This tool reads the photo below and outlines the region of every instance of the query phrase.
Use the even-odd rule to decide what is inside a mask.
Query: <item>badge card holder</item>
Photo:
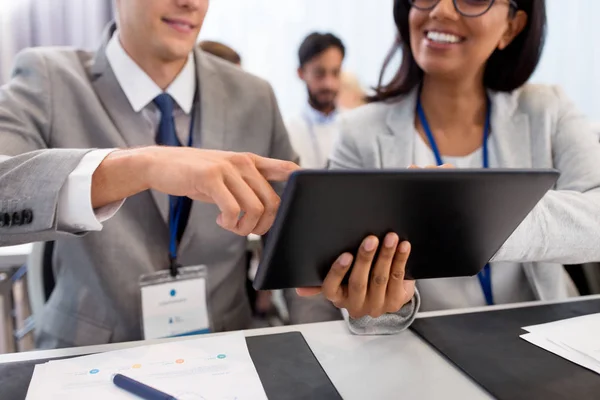
[[[175,277],[169,269],[141,276],[140,281],[142,320],[142,328],[144,339],[150,339],[185,336],[208,333],[210,332],[210,326],[207,302],[207,270],[205,266],[191,266],[187,267],[179,267]]]

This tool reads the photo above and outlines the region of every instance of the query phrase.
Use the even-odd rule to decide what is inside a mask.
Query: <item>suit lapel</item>
[[[226,119],[227,117],[226,98],[224,85],[218,72],[207,56],[200,50],[196,50],[195,55],[198,83],[198,93],[195,99],[194,108],[194,147],[219,150],[229,150],[233,147],[227,141]],[[180,243],[181,249],[187,248],[196,234],[202,229],[207,229],[199,223],[202,211],[198,204],[193,204],[187,226]]]
[[[119,84],[106,56],[106,47],[116,28],[114,24],[105,31],[102,45],[96,53],[91,69],[92,75],[92,85],[106,112],[120,134],[126,147],[139,147],[156,145],[154,137],[148,130],[148,126],[141,114],[134,111],[125,94]],[[153,198],[165,222],[168,221],[168,197],[151,189]]]
[[[210,61],[202,51],[196,49],[195,56],[199,89],[199,94],[196,98],[194,137],[194,146],[209,149],[227,150],[226,133],[226,115],[227,111],[226,104],[225,89],[220,76],[214,65]]]
[[[532,160],[530,127],[528,117],[519,111],[517,97],[520,91],[516,91],[511,93],[500,93],[490,92],[489,95],[492,103],[491,134],[490,138],[493,144],[492,148],[499,167],[506,168],[531,168],[533,164]]]
[[[387,117],[387,125],[390,131],[380,134],[377,138],[380,157],[380,163],[379,168],[390,169],[404,169],[414,162],[414,142],[416,135],[414,120],[416,106],[417,90],[414,90],[397,103],[390,105],[390,110]]]

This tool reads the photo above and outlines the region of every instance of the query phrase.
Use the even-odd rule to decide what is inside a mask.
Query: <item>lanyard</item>
[[[429,142],[437,162],[438,166],[444,164],[436,142],[429,125],[419,98],[417,105],[417,111],[419,119]],[[478,277],[487,305],[493,305],[494,303],[491,278],[491,271],[489,263],[485,265],[482,271],[478,273]],[[490,131],[491,117],[491,104],[488,98],[487,104],[487,108],[483,136],[482,152],[483,154],[483,168],[485,169],[489,168],[488,139]]]
[[[180,225],[182,223],[181,216],[185,202],[185,197],[181,196],[169,196],[169,255],[171,276],[174,277],[178,274],[178,269],[180,266],[177,262],[177,256],[178,244],[177,237]],[[191,112],[190,133],[189,131],[188,147],[193,147],[194,115],[194,107]]]

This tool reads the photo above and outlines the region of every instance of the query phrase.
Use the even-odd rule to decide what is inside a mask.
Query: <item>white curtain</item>
[[[112,19],[112,0],[0,0],[0,84],[7,81],[11,70],[15,55],[24,48],[35,46],[73,46],[79,48],[93,50],[99,43],[100,35],[104,27]]]

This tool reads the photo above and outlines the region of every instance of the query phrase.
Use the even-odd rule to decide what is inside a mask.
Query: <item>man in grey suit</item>
[[[9,160],[26,169],[27,161],[51,156],[48,152],[28,153],[43,149],[110,149],[93,152],[86,150],[61,150],[64,156],[56,167],[46,160],[29,171],[43,177],[35,180],[39,190],[46,190],[43,182],[68,178],[68,190],[89,186],[98,167],[111,156],[124,163],[146,158],[151,168],[137,168],[121,176],[121,187],[131,191],[121,196],[109,196],[75,215],[56,215],[56,201],[46,201],[32,221],[43,223],[45,229],[72,232],[100,230],[81,237],[64,237],[56,242],[54,258],[56,286],[38,322],[37,346],[45,348],[87,345],[141,339],[138,278],[142,275],[169,267],[169,197],[158,191],[227,205],[222,214],[216,205],[198,202],[182,207],[189,217],[186,228],[178,230],[178,261],[183,265],[208,265],[207,304],[212,332],[248,328],[251,316],[245,289],[246,238],[240,234],[267,231],[276,207],[271,193],[265,189],[253,156],[226,156],[196,149],[153,147],[156,143],[173,144],[169,139],[205,149],[245,152],[282,160],[295,160],[271,87],[267,83],[226,62],[193,49],[208,6],[207,0],[117,0],[118,24],[107,31],[100,49],[95,53],[56,48],[27,50],[17,58],[13,78],[0,92],[0,153],[10,156],[23,155]],[[177,138],[156,138],[169,123],[174,127]],[[206,168],[191,179],[196,162]],[[150,175],[155,184],[137,186]],[[82,223],[72,222],[86,212],[88,219]],[[124,152],[110,152],[115,148],[133,148]],[[131,153],[144,152],[143,157],[132,157]],[[219,188],[217,192],[205,192],[206,188]],[[236,199],[247,199],[246,203],[237,205]],[[238,222],[239,210],[246,213]],[[28,225],[20,225],[25,235]],[[123,204],[117,200],[129,197]]]

